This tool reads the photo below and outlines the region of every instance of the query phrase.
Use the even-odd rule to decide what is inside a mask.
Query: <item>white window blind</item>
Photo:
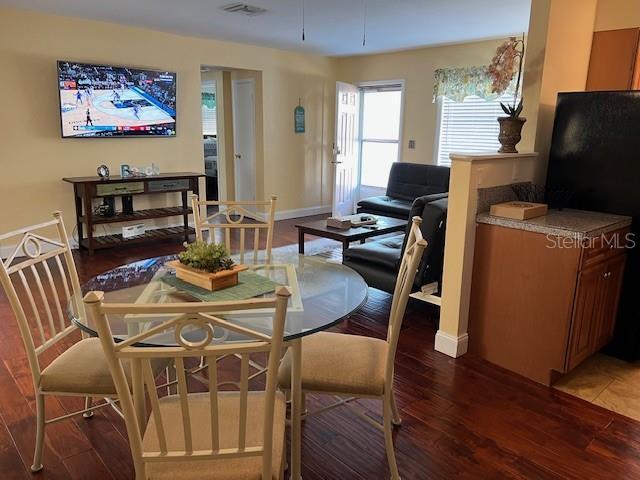
[[[212,109],[202,104],[202,115],[203,135],[217,135],[217,118],[216,105]],[[209,94],[216,94],[216,88],[215,81],[202,82],[202,92]]]
[[[495,100],[487,100],[474,96],[466,97],[463,102],[455,102],[443,96],[438,98],[439,118],[437,146],[437,165],[450,166],[450,156],[451,152],[462,153],[497,152],[500,147],[498,139],[499,129],[497,117],[506,115],[500,107],[500,102],[507,103],[513,103],[513,94],[506,94]]]

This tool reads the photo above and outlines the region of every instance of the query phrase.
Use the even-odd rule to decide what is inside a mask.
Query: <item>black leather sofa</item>
[[[352,246],[343,252],[343,264],[359,272],[370,287],[393,293],[402,255],[405,249],[406,233]],[[423,285],[435,282],[441,283],[442,270],[444,251],[445,229],[448,201],[447,197],[434,200],[429,195],[415,198],[407,217],[408,219],[418,215],[422,218],[421,231],[428,244],[424,252],[414,283],[414,290],[418,290]]]
[[[449,167],[399,162],[392,165],[387,186],[386,195],[366,198],[358,202],[357,213],[368,213],[403,219],[408,218],[412,203],[417,197],[428,196],[431,201],[448,196],[450,171]]]

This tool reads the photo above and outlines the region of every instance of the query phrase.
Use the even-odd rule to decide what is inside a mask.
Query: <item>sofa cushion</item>
[[[372,211],[376,213],[381,212],[386,212],[403,218],[407,217],[411,208],[411,200],[392,198],[388,196],[378,196],[376,197],[369,197],[358,202],[358,207],[366,211]]]
[[[437,193],[448,192],[449,186],[450,168],[441,166],[397,162],[392,165],[387,188],[386,195],[390,197],[407,200],[411,203],[416,197]]]
[[[346,262],[350,261],[363,262],[378,266],[378,267],[395,271],[399,266],[400,255],[405,235],[395,235],[395,236],[384,238],[359,245],[352,246],[343,252],[343,260]]]

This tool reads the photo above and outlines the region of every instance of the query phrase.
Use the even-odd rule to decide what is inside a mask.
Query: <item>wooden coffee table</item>
[[[308,234],[319,237],[327,238],[341,242],[343,246],[343,252],[348,248],[350,243],[356,241],[363,243],[368,238],[379,236],[395,232],[405,231],[408,223],[406,220],[376,215],[378,222],[374,225],[369,225],[358,227],[354,227],[343,230],[326,226],[326,220],[321,220],[305,223],[296,224],[295,226],[298,230],[299,253],[304,255],[304,235]]]

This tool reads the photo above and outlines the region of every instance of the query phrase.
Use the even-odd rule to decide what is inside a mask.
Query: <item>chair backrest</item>
[[[262,298],[235,302],[154,304],[104,304],[102,292],[89,292],[85,297],[86,310],[95,320],[99,335],[123,410],[136,472],[136,478],[146,478],[146,466],[149,462],[227,459],[241,457],[262,457],[263,479],[271,479],[274,414],[278,367],[281,354],[287,305],[290,293],[286,287],[279,287],[275,298]],[[218,384],[220,359],[240,357],[239,393],[237,391],[238,413],[237,442],[233,445],[221,444],[219,400],[230,392],[219,393]],[[259,444],[250,444],[248,437],[249,355],[266,353],[268,357],[265,393],[263,436]],[[180,428],[177,432],[166,427],[170,420],[162,415],[160,405],[166,398],[159,400],[151,364],[154,359],[173,360],[176,368],[178,393],[167,400],[175,402],[175,416],[180,416]],[[129,368],[141,370],[151,409],[150,421],[154,422],[157,438],[143,445],[143,436],[123,367],[124,360],[131,362]],[[207,361],[208,393],[199,393],[208,397],[207,418],[195,417],[190,407],[188,386],[185,370],[185,359],[199,360],[204,357]],[[114,342],[107,316],[118,314],[150,314],[166,320],[119,343]],[[273,326],[271,336],[229,322],[217,315],[224,312],[264,309],[273,312]],[[153,336],[173,332],[177,347],[140,347],[135,345]],[[227,329],[249,338],[245,342],[213,344],[215,329]],[[192,340],[196,331],[203,334],[202,340]],[[184,334],[190,334],[191,339],[185,338]],[[176,442],[177,433],[181,441]],[[226,379],[229,372],[223,372]]]
[[[204,241],[205,237],[204,233],[208,232],[207,241],[223,243],[231,253],[240,253],[240,264],[244,261],[247,251],[252,252],[254,263],[258,258],[258,253],[261,248],[261,238],[265,240],[265,249],[267,262],[271,260],[272,241],[277,197],[272,195],[269,201],[207,201],[199,200],[197,195],[192,195],[192,206],[197,240]],[[207,209],[212,206],[218,208],[209,216]],[[237,242],[237,249],[233,248],[232,242]],[[247,239],[251,242],[247,249]]]
[[[386,371],[386,375],[388,382],[392,380],[396,348],[409,295],[412,290],[415,277],[427,243],[424,239],[420,227],[422,221],[421,217],[413,217],[411,227],[407,236],[405,249],[401,261],[394,291],[389,320],[387,337],[387,341],[389,345],[387,356]]]
[[[419,288],[428,283],[440,280],[442,273],[446,220],[448,205],[448,197],[433,199],[434,195],[417,197],[412,204],[409,219],[418,216],[422,218],[420,227],[423,237],[428,243],[423,253],[414,282],[414,287]],[[410,221],[407,227],[402,249],[403,253],[406,246],[410,231],[413,225]]]
[[[38,356],[77,328],[71,323],[66,309],[72,307],[74,316],[80,315],[84,306],[76,304],[81,290],[69,242],[60,212],[54,212],[52,220],[13,231],[0,236],[0,242],[9,240],[15,247],[13,251],[6,259],[0,260],[0,281],[6,293],[18,323],[19,328],[35,383],[39,384],[40,368]],[[56,232],[53,239],[42,234],[52,230]]]

